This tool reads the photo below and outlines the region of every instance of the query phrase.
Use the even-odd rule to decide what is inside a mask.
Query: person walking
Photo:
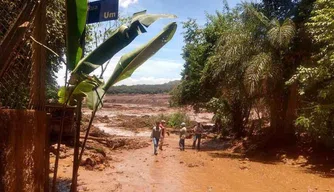
[[[187,130],[185,126],[187,125],[183,122],[182,124],[181,122],[181,126],[182,128],[180,130],[180,135],[179,146],[181,151],[184,151],[185,145],[185,140],[187,132]]]
[[[161,133],[160,122],[157,121],[155,126],[153,127],[151,135],[151,138],[153,142],[154,151],[154,155],[157,155],[158,154],[157,149],[159,144],[159,140],[161,136]]]
[[[197,145],[197,150],[200,150],[200,146],[201,138],[202,135],[204,130],[200,122],[197,122],[197,124],[194,128],[193,130],[195,135],[194,134],[194,139],[192,147],[194,150],[196,146],[196,141],[198,142]]]
[[[161,135],[159,143],[159,149],[162,150],[163,150],[162,148],[163,146],[166,132],[165,125],[165,120],[161,120],[160,125],[161,131]]]

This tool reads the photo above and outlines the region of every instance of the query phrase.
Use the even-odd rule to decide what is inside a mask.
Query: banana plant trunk
[[[79,156],[80,138],[80,128],[82,116],[82,111],[81,113],[82,107],[82,99],[79,99],[77,105],[76,119],[75,134],[74,147],[73,166],[72,177],[71,192],[76,192],[77,190],[77,179],[78,173],[77,175],[76,167],[78,167],[80,163],[79,160]]]

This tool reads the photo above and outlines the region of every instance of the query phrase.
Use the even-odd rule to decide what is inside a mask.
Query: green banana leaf
[[[86,102],[89,109],[93,110],[97,107],[98,109],[102,107],[102,101],[101,101],[103,97],[105,92],[102,88],[101,86],[99,87],[94,90],[87,93],[86,94],[86,98],[87,98]]]
[[[62,87],[60,87],[59,91],[58,89],[58,94],[57,94],[59,98],[59,100],[58,98],[59,103],[64,104],[66,101],[67,95],[68,97],[66,89],[63,85]]]
[[[146,14],[146,11],[142,11],[134,14],[131,23],[129,27],[125,26],[122,26],[117,30],[104,42],[87,56],[81,60],[73,71],[73,73],[82,74],[80,73],[88,74],[90,73],[110,59],[118,52],[122,49],[128,45],[140,34],[146,32],[144,26],[148,27],[155,21],[160,18],[175,18],[175,15],[163,14]]]
[[[61,87],[58,92],[59,102],[63,104],[64,103],[68,100],[68,104],[74,106],[72,105],[76,105],[76,100],[80,98],[87,97],[87,103],[89,107],[92,106],[96,106],[97,102],[98,95],[96,95],[97,98],[94,98],[94,94],[95,90],[102,90],[102,85],[104,84],[103,80],[96,78],[98,77],[92,76],[94,77],[88,77],[84,80],[80,82],[77,86],[71,86],[66,89],[64,88],[66,87]]]
[[[80,40],[84,31],[86,22],[87,12],[88,7],[87,4],[87,0],[66,0],[66,19],[67,23],[66,36],[66,43],[67,51],[66,55],[67,61],[67,66],[69,70],[73,70],[80,60],[82,56],[82,46],[80,42]]]
[[[102,99],[106,92],[111,86],[120,81],[126,78],[131,76],[134,71],[148,59],[152,56],[159,50],[168,42],[169,42],[175,33],[178,25],[174,22],[168,25],[155,37],[151,41],[137,49],[121,57],[112,75],[105,86],[101,80],[92,78],[82,81],[76,88],[73,92],[73,95],[79,94],[84,94],[87,99],[87,104],[90,109],[94,110],[98,108],[102,107]]]
[[[168,14],[146,14],[146,10],[140,12],[134,13],[132,18],[131,23],[136,23],[134,22],[138,21],[143,25],[146,27],[148,27],[157,20],[161,18],[168,18],[173,19],[178,17],[176,15]]]
[[[122,56],[115,69],[113,73],[107,82],[103,87],[103,90],[107,91],[111,86],[118,82],[131,76],[134,71],[147,60],[152,56],[166,44],[174,35],[178,25],[174,22],[169,24],[155,37],[151,41],[139,48],[123,56]]]

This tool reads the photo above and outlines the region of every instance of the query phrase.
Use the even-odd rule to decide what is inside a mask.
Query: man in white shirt
[[[164,139],[166,134],[165,123],[166,121],[165,120],[161,120],[160,126],[161,130],[161,135],[160,139],[159,143],[160,141],[159,145],[159,149],[162,150],[163,150],[162,147],[163,147]]]
[[[151,138],[153,142],[154,148],[154,155],[157,155],[158,154],[157,149],[159,144],[159,140],[161,136],[161,132],[160,123],[158,120],[156,123],[156,126],[153,127],[151,135]]]
[[[185,126],[187,125],[183,122],[182,124],[181,122],[181,126],[182,128],[180,130],[180,138],[179,142],[180,150],[183,151],[184,151],[185,144],[185,140],[187,132],[187,130]]]

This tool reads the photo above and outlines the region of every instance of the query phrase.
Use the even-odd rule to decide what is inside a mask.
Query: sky
[[[120,82],[116,85],[154,84],[162,84],[174,80],[178,80],[182,77],[180,74],[183,68],[184,61],[181,56],[182,48],[184,45],[182,33],[184,31],[182,28],[182,22],[187,21],[188,18],[196,19],[200,25],[204,25],[206,21],[206,13],[213,14],[218,10],[222,10],[223,6],[223,0],[119,0],[119,12],[123,15],[131,16],[133,13],[145,10],[149,13],[157,14],[162,13],[174,14],[179,18],[175,19],[161,19],[157,21],[148,28],[146,33],[140,35],[128,46],[122,50],[112,58],[111,63],[107,69],[103,77],[105,81],[109,78],[112,73],[115,66],[122,55],[131,51],[137,47],[146,43],[163,29],[164,26],[173,21],[177,22],[178,28],[172,40],[135,71],[131,77]],[[59,71],[57,81],[59,85],[64,85],[64,66],[63,69]],[[227,0],[230,7],[233,7],[242,1],[239,0]],[[96,74],[98,74],[99,70],[98,68]]]

